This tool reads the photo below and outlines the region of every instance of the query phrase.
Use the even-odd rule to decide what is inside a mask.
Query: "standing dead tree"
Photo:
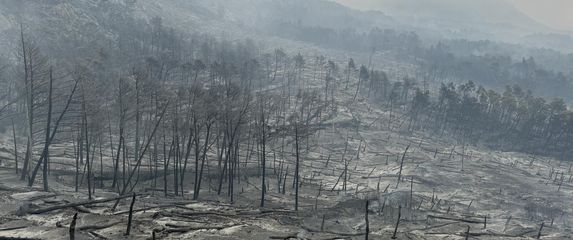
[[[410,147],[410,145],[408,145],[405,150],[402,156],[399,170],[397,182],[395,188],[398,188],[399,183],[400,183],[403,167],[404,162],[406,155],[407,152]]]
[[[537,235],[536,239],[540,239],[541,238],[541,234],[544,227],[544,222],[542,222]]]
[[[117,102],[119,109],[119,135],[118,146],[116,152],[116,157],[113,164],[113,180],[111,188],[113,189],[117,188],[119,189],[118,179],[119,169],[119,162],[122,150],[122,148],[125,153],[125,144],[124,146],[125,141],[124,136],[126,120],[127,109],[126,104],[124,100],[127,90],[126,91],[127,85],[122,77],[120,78],[118,86]],[[111,140],[111,133],[110,131],[110,142]],[[110,129],[111,132],[111,126]]]
[[[295,149],[296,153],[295,174],[295,211],[298,211],[299,201],[299,180],[300,164],[300,160],[299,139],[299,131],[298,122],[295,126]]]
[[[28,183],[29,186],[33,186],[37,172],[40,166],[44,163],[43,179],[44,183],[44,191],[48,190],[47,170],[48,156],[48,150],[55,137],[59,127],[65,115],[68,111],[74,97],[80,78],[77,78],[74,83],[74,85],[69,95],[64,108],[56,121],[52,130],[50,130],[50,125],[48,120],[48,125],[46,129],[46,141],[44,146],[44,150],[40,158],[37,162],[33,170]],[[50,86],[53,80],[50,72]],[[48,116],[48,119],[52,117]]]
[[[25,99],[27,127],[27,138],[26,153],[20,178],[21,180],[25,180],[29,173],[29,164],[33,156],[34,138],[35,113],[38,109],[40,100],[38,96],[43,91],[46,84],[44,83],[47,66],[47,61],[41,54],[39,48],[30,40],[25,37],[23,27],[22,25],[20,31],[21,51],[21,56],[23,61],[24,75],[24,93]]]
[[[201,184],[203,176],[205,164],[207,156],[207,152],[212,144],[209,144],[209,139],[211,135],[211,129],[214,122],[213,118],[208,118],[205,124],[205,139],[204,141],[202,155],[200,156],[201,153],[200,140],[197,136],[195,139],[195,151],[196,151],[195,155],[196,159],[195,164],[195,175],[194,188],[193,199],[196,200],[199,198],[199,194],[201,189]],[[200,165],[199,163],[200,160]]]
[[[52,106],[53,100],[52,102],[53,84],[53,70],[54,69],[50,68],[49,79],[48,102],[48,108],[45,133],[46,134],[44,150],[42,155],[44,156],[43,169],[43,187],[44,191],[48,191],[48,169],[49,155],[50,133],[52,114]]]
[[[136,194],[134,192],[132,199],[129,210],[128,222],[126,231],[125,236],[129,236],[131,231],[132,222],[133,214],[133,209],[136,198]]]
[[[397,220],[393,234],[391,238],[393,239],[397,239],[397,238],[396,234],[397,236],[398,227],[400,222],[401,216],[401,204],[398,209],[398,216]]]
[[[262,179],[261,182],[261,197],[260,208],[264,207],[265,194],[266,190],[266,143],[266,133],[265,128],[266,130],[265,114],[262,102],[263,103],[264,99],[261,99],[260,111],[261,113],[261,135],[260,142],[262,151],[261,156]]]
[[[143,157],[147,150],[165,114],[169,106],[169,102],[167,102],[158,118],[151,134],[145,145],[145,146],[139,156],[135,166],[134,166],[130,172],[125,184],[124,184],[120,193],[122,193],[119,195],[123,195],[126,193],[135,173],[141,164]],[[115,210],[115,209],[119,203],[119,200],[117,200],[111,210]],[[129,189],[130,193],[135,188],[135,184]]]
[[[365,240],[368,240],[369,238],[369,234],[370,230],[369,225],[369,219],[368,215],[369,207],[369,202],[370,201],[366,200],[365,209],[365,223],[366,227]]]
[[[12,127],[13,137],[14,149],[14,153],[15,171],[17,175],[19,173],[18,166],[18,150],[17,145],[18,147],[16,133],[14,121],[12,118]]]
[[[76,223],[78,214],[77,211],[74,215],[70,224],[69,231],[69,236],[70,240],[75,240],[75,233]]]

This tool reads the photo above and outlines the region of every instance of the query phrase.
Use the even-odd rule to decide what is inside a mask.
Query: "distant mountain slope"
[[[26,36],[35,40],[36,44],[40,46],[44,52],[56,57],[72,57],[79,53],[98,48],[99,45],[117,39],[120,26],[130,20],[129,15],[124,5],[118,1],[80,0],[76,1],[66,0],[31,0],[27,1],[11,0],[2,0],[0,4],[0,39],[3,44],[0,48],[1,53],[13,53],[18,46],[20,26],[23,25]],[[118,25],[113,23],[123,23]]]
[[[547,27],[535,21],[504,0],[407,0],[336,0],[347,5],[354,5],[379,9],[392,16],[397,16],[403,19],[412,19],[410,20],[421,19],[457,20],[461,23],[481,23],[506,24],[518,27],[526,27],[533,30],[547,29]]]
[[[436,37],[482,39],[509,41],[516,42],[518,38],[529,34],[552,31],[553,30],[537,22],[517,9],[511,4],[503,0],[334,0],[350,6],[379,9],[394,18],[406,27],[412,27],[421,32]]]
[[[235,13],[237,18],[242,18],[250,20],[250,24],[255,25],[259,25],[265,21],[273,21],[298,22],[305,25],[326,27],[335,29],[348,28],[361,28],[368,29],[374,26],[388,26],[393,20],[381,12],[372,11],[364,12],[351,9],[336,3],[322,0],[291,0],[287,1],[281,0],[248,0],[247,4],[240,0],[228,1],[229,9],[235,9],[240,11]]]
[[[392,19],[378,11],[363,12],[326,0],[172,0],[166,1],[146,0],[3,0],[0,3],[0,53],[13,56],[18,48],[20,24],[24,26],[25,33],[36,40],[38,45],[50,56],[74,58],[87,51],[95,51],[102,46],[118,42],[122,34],[137,37],[136,31],[150,31],[147,26],[156,17],[161,17],[162,26],[174,28],[183,34],[202,33],[217,37],[223,36],[232,40],[249,37],[261,40],[273,34],[268,30],[283,22],[337,29],[349,28],[368,31],[373,27],[389,27],[393,25]]]
[[[37,39],[39,44],[52,56],[74,57],[79,53],[92,51],[102,45],[117,41],[122,33],[128,32],[130,35],[137,36],[133,31],[150,31],[144,27],[155,17],[161,16],[163,25],[174,28],[182,33],[206,33],[212,36],[234,39],[249,37],[262,40],[271,35],[275,37],[281,23],[298,24],[306,26],[327,28],[335,30],[346,29],[354,29],[358,31],[368,31],[375,27],[397,29],[416,32],[425,40],[439,40],[446,38],[484,39],[524,44],[528,46],[558,48],[567,44],[548,44],[556,41],[555,37],[546,41],[547,35],[530,35],[545,32],[548,28],[535,22],[502,0],[335,0],[341,2],[350,2],[374,6],[385,11],[363,11],[352,9],[330,0],[172,0],[165,1],[145,0],[0,0],[0,53],[13,56],[18,43],[19,27],[22,22],[27,33]],[[524,40],[524,36],[535,36]]]
[[[290,22],[336,29],[350,28],[361,29],[369,29],[375,26],[390,26],[394,23],[391,18],[378,11],[360,11],[326,0],[211,0],[173,0],[169,1],[139,0],[136,6],[138,13],[144,16],[163,16],[165,21],[182,28],[216,31],[223,29],[228,33],[242,33],[246,30],[258,31],[278,22]]]

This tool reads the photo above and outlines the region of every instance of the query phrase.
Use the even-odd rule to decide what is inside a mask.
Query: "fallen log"
[[[432,226],[425,227],[423,228],[411,229],[410,232],[414,230],[426,231],[429,230],[437,228],[439,228],[447,226],[454,224],[456,223],[454,222],[448,222],[450,223],[446,223]]]
[[[427,218],[432,218],[446,220],[456,221],[460,222],[482,224],[485,222],[483,221],[474,220],[468,219],[462,219],[449,217],[445,217],[432,215],[427,215]]]
[[[165,208],[174,207],[172,208],[178,207],[178,205],[172,204],[167,204],[163,205],[151,206],[138,209],[134,209],[133,212],[139,212],[146,211],[158,208]],[[113,215],[121,215],[131,212],[128,210],[123,210],[125,211],[121,211],[113,213]]]
[[[0,185],[0,191],[1,191],[13,192],[24,191],[24,189],[13,188],[2,185]]]
[[[0,231],[7,231],[21,229],[29,227],[27,226],[17,226],[15,227],[1,228]]]
[[[39,238],[35,238],[19,237],[3,237],[0,239],[7,240],[36,240]]]
[[[175,228],[168,228],[163,230],[164,232],[171,233],[185,233],[190,231],[205,230],[221,230],[227,228],[233,227],[239,225],[231,225],[229,226],[206,226],[190,227],[192,226],[186,227],[181,227],[179,226]],[[169,224],[165,225],[167,226],[171,225]]]
[[[11,198],[18,200],[33,201],[50,198],[58,196],[55,194],[39,195],[27,197],[22,198],[16,197],[14,196],[21,194],[33,194],[34,192],[33,190],[32,192],[28,192],[18,193],[12,195]]]
[[[155,219],[162,217],[177,218],[185,219],[190,220],[196,220],[197,218],[198,217],[194,216],[185,215],[173,212],[158,212],[154,214],[152,218]],[[235,218],[236,216],[237,215],[232,216],[212,215],[210,216],[226,219],[231,220]]]
[[[309,232],[313,232],[318,233],[322,232],[323,233],[328,233],[340,236],[354,237],[359,236],[363,236],[367,234],[365,232],[361,233],[360,232],[354,233],[348,233],[338,232],[326,230],[322,231],[313,229],[309,227],[305,226],[299,226]]]
[[[125,196],[120,196],[113,198],[84,201],[56,206],[49,207],[32,210],[28,210],[27,213],[32,214],[40,214],[57,210],[76,207],[79,206],[93,204],[109,202],[126,198],[130,198],[134,195],[123,195]]]
[[[83,213],[93,213],[90,210],[85,207],[81,206],[75,206],[71,207],[73,208],[77,211]]]
[[[449,232],[429,232],[431,233],[426,233],[424,234],[433,235],[454,235],[462,237],[466,237],[467,233],[470,236],[476,237],[483,236],[504,237],[509,238],[517,238],[521,236],[500,233],[490,232],[465,232],[461,233]]]
[[[262,210],[258,211],[247,211],[230,213],[216,212],[212,211],[190,212],[180,212],[177,214],[189,216],[210,215],[213,215],[229,217],[240,216],[259,216],[273,214],[292,214],[296,213],[294,211],[278,210]]]
[[[90,234],[96,238],[102,240],[107,240],[108,238],[94,231],[90,231],[89,234]]]
[[[271,236],[268,238],[273,239],[280,239],[285,240],[294,239],[298,239],[298,236],[295,234],[291,235],[283,236]]]

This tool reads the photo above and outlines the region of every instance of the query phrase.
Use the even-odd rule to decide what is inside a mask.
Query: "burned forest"
[[[34,1],[0,0],[0,239],[568,239],[573,238],[573,69],[573,29],[558,31],[539,23],[516,1],[466,1],[432,0],[423,4],[411,0],[358,1],[332,0],[66,0]],[[427,8],[414,19],[404,16],[421,4]]]

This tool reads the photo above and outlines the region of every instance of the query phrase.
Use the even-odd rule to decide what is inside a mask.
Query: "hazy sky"
[[[507,0],[512,3],[523,12],[539,22],[556,29],[567,30],[573,31],[573,0]]]
[[[511,3],[524,13],[533,19],[552,28],[559,30],[566,30],[573,31],[573,0],[497,0],[500,1],[506,1]],[[362,9],[376,9],[385,0],[334,0],[343,4]],[[468,1],[481,1],[479,0],[465,0]],[[419,1],[427,1],[425,0],[416,0]]]

